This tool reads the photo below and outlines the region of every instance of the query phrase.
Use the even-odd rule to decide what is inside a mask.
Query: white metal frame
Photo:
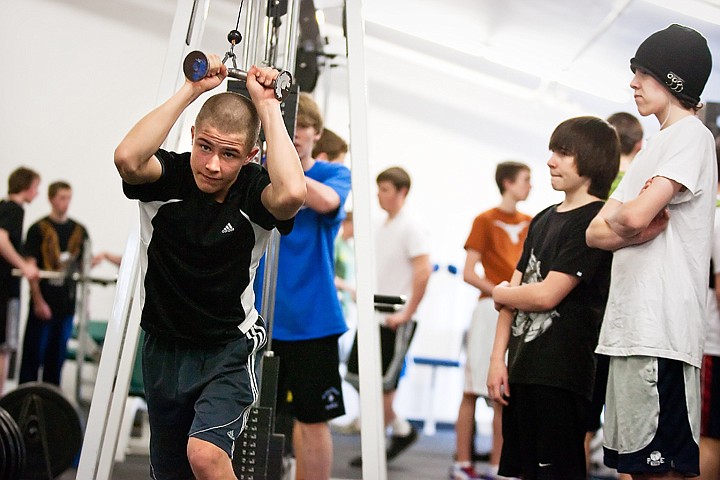
[[[130,322],[129,318],[139,273],[139,233],[135,230],[129,235],[118,276],[116,294],[101,357],[77,474],[77,478],[88,479],[107,479],[111,477],[118,432],[127,395],[139,330],[139,322]]]
[[[368,156],[368,116],[367,79],[365,66],[364,25],[361,0],[346,1],[350,131],[350,144],[352,159],[353,217],[355,236],[356,280],[357,290],[359,366],[361,425],[361,445],[363,461],[362,471],[364,479],[387,480],[385,447],[384,416],[382,404],[380,346],[379,330],[374,313],[373,288],[375,276],[370,207],[371,203],[370,187],[373,183],[369,175]]]

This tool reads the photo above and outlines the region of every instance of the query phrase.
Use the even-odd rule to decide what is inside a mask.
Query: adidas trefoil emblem
[[[223,234],[232,232],[235,230],[233,226],[228,222],[221,232]]]

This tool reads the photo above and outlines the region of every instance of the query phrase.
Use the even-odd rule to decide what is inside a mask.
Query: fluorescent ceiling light
[[[535,90],[520,86],[515,83],[507,81],[461,66],[429,56],[421,52],[392,44],[386,41],[367,36],[365,40],[366,48],[384,55],[395,55],[404,61],[420,65],[425,69],[430,69],[443,76],[451,75],[457,78],[459,85],[473,84],[522,99],[530,99],[535,95]]]
[[[455,30],[454,37],[448,36],[442,39],[425,37],[424,39],[445,48],[478,58],[537,78],[543,87],[536,89],[528,89],[509,80],[505,80],[453,63],[445,62],[412,49],[393,44],[392,38],[382,39],[369,35],[365,36],[368,46],[373,39],[383,43],[383,47],[377,49],[382,53],[389,54],[388,43],[402,50],[401,56],[406,60],[418,62],[426,67],[443,64],[446,72],[452,72],[465,81],[471,81],[518,98],[536,98],[540,95],[555,95],[546,87],[555,84],[615,103],[627,103],[631,98],[630,91],[624,83],[625,79],[618,79],[617,83],[599,80],[602,76],[585,75],[576,69],[568,70],[565,62],[549,55],[540,55],[529,53],[525,49],[508,45],[499,46],[479,43],[476,35],[472,35],[463,41],[460,37],[462,33]],[[387,16],[365,21],[379,25],[383,28],[411,38],[417,36],[410,27],[394,21]],[[326,23],[322,28],[326,32],[330,26]]]

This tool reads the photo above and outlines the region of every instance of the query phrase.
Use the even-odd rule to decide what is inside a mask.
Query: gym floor
[[[397,480],[434,480],[447,478],[454,450],[455,435],[453,429],[439,429],[437,433],[430,437],[421,435],[418,441],[405,452],[388,465],[388,479]],[[349,467],[349,461],[360,453],[360,435],[333,434],[335,456],[332,476],[333,480],[348,479],[362,479],[362,473],[360,468]],[[116,463],[112,476],[113,480],[137,480],[148,478],[148,457],[141,455],[128,455],[124,463]],[[68,470],[58,480],[75,480],[75,470]]]
[[[404,453],[388,464],[388,480],[438,480],[447,479],[455,447],[455,434],[453,429],[448,426],[439,426],[436,434],[432,436],[426,436],[421,434],[417,442]],[[361,469],[350,467],[349,463],[351,459],[357,456],[360,451],[360,436],[334,433],[333,437],[335,454],[332,475],[332,480],[341,480],[362,479]],[[128,455],[125,462],[115,464],[112,480],[136,480],[148,478],[148,457],[141,455]],[[76,480],[74,470],[68,470],[58,480]],[[489,445],[490,438],[480,438],[478,443],[482,446]],[[615,477],[592,477],[592,480],[606,480]]]

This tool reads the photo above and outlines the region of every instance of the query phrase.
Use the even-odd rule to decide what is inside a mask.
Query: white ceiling
[[[491,89],[497,93],[586,104],[613,101],[619,104],[629,101],[629,60],[640,42],[650,34],[672,23],[680,23],[694,27],[705,35],[717,60],[703,100],[720,101],[720,0],[392,0],[363,0],[368,49],[395,58],[398,63],[420,64],[419,75],[427,68],[451,69],[453,74],[467,80],[467,88]],[[60,3],[120,20],[131,28],[150,30],[172,21],[176,0],[117,0],[110,2],[91,0],[54,0]],[[226,32],[234,28],[241,0],[213,0],[210,4],[203,44],[220,52],[227,50]],[[320,29],[329,42],[328,51],[344,52],[342,33],[342,0],[314,0],[315,6],[324,12],[328,23]],[[684,14],[658,4],[679,5]],[[416,69],[406,69],[409,75]]]
[[[562,99],[589,95],[603,101],[627,102],[631,96],[628,84],[630,78],[629,61],[638,45],[651,33],[664,28],[671,23],[681,23],[697,29],[705,34],[720,66],[720,24],[720,3],[716,0],[653,1],[637,0],[364,0],[367,40],[402,46],[410,54],[418,53],[477,73],[479,78],[492,77],[497,82],[486,82],[489,87],[508,93],[507,87],[517,86],[517,95],[555,95]],[[715,67],[704,96],[705,100],[720,100],[720,67]],[[340,9],[328,6],[339,2],[316,0],[316,6],[327,7],[329,23],[340,24]],[[657,4],[681,5],[684,14]]]
[[[569,116],[591,114],[604,117],[618,110],[636,111],[631,95],[629,61],[642,39],[674,22],[694,27],[705,35],[717,60],[702,100],[720,103],[720,0],[482,0],[363,0],[368,91],[373,106],[414,119],[432,117],[445,119],[438,128],[475,138],[481,130],[485,139],[508,147],[507,136],[527,140],[512,146],[529,154],[545,144],[552,127]],[[175,13],[176,0],[115,0],[107,3],[94,0],[49,0],[123,23],[126,27],[166,38]],[[235,25],[241,0],[211,0],[201,49],[220,53],[228,50],[226,35]],[[314,0],[314,5],[324,13],[326,23],[320,29],[327,42],[326,51],[342,54],[332,61],[341,66],[333,71],[343,72],[345,45],[342,26],[342,0]],[[347,79],[333,73],[333,80],[322,85],[341,97],[346,95]],[[658,2],[682,6],[684,14],[659,6]],[[333,122],[342,132],[343,118],[333,118]],[[654,119],[642,119],[646,127],[656,127]]]

